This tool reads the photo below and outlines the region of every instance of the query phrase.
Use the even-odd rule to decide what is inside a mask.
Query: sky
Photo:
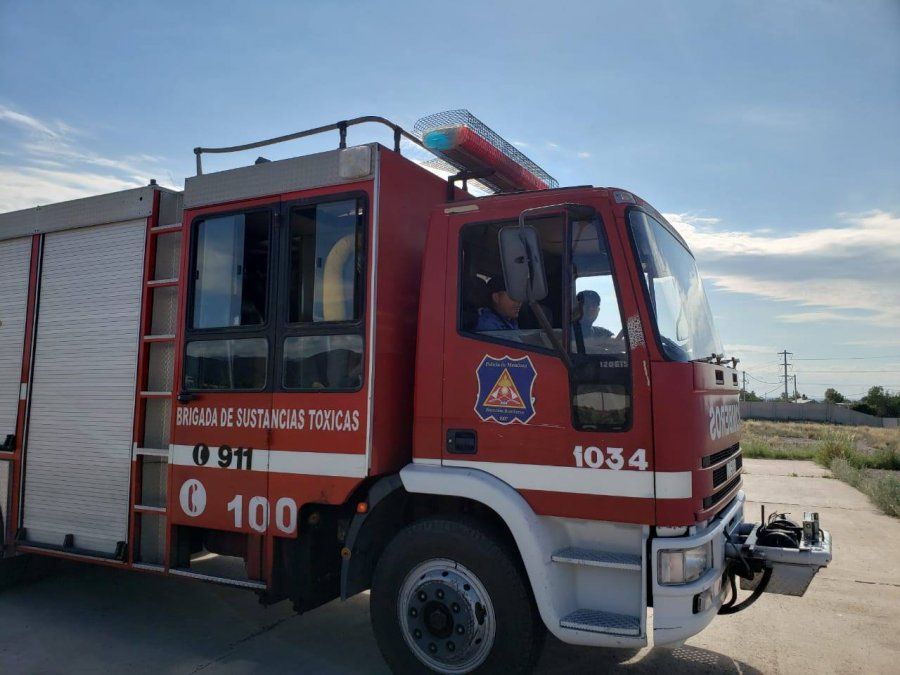
[[[170,2],[134,3],[0,0],[0,212],[147,184],[150,178],[177,189],[194,170],[192,147],[240,144],[365,114],[383,115],[410,129],[420,116],[447,109],[468,108],[564,184],[626,187],[656,206],[685,236],[698,260],[726,353],[740,358],[756,393],[779,392],[779,350],[789,350],[799,392],[818,398],[829,385],[855,398],[876,384],[900,391],[900,1],[832,1],[547,2]],[[306,154],[335,145],[331,137],[265,148],[270,159]],[[257,154],[207,156],[207,172],[246,164]],[[350,130],[350,143],[389,139],[373,130]]]

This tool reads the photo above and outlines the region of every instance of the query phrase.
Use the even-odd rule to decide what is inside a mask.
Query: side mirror
[[[508,295],[514,300],[519,302],[542,301],[548,294],[547,283],[538,233],[532,226],[506,226],[499,231],[499,245],[504,278]]]

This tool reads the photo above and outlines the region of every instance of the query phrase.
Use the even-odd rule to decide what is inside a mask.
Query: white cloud
[[[174,178],[164,165],[162,158],[144,154],[115,157],[105,157],[82,147],[77,138],[78,132],[62,121],[48,122],[5,106],[0,106],[0,131],[12,139],[12,151],[3,152],[4,161],[0,161],[0,211],[8,211],[146,185],[150,178],[157,178],[159,183],[167,187],[176,187]]]
[[[824,321],[857,321],[860,317],[829,311],[813,311],[809,312],[798,312],[787,314],[777,315],[775,318],[781,321],[789,323],[806,323]]]
[[[715,217],[690,214],[666,214],[666,218],[680,231],[696,254],[705,277],[715,289],[749,295],[784,304],[769,315],[786,324],[808,324],[834,322],[858,323],[890,330],[900,330],[900,286],[897,282],[897,271],[900,258],[900,216],[880,209],[858,214],[840,213],[836,217],[842,225],[774,235],[760,230],[744,231],[726,227]]]
[[[766,345],[743,344],[735,343],[730,343],[725,346],[729,353],[743,353],[764,354],[768,355],[776,352],[778,348]]]
[[[822,307],[832,311],[820,312],[792,313],[795,319],[786,314],[778,315],[779,319],[795,323],[817,320],[854,320],[889,327],[900,327],[900,287],[895,283],[893,287],[878,279],[867,279],[829,278],[825,269],[821,278],[799,279],[788,279],[789,269],[782,278],[761,278],[745,275],[735,275],[718,272],[714,270],[705,272],[705,277],[717,287],[730,292],[749,294],[780,302],[792,303],[804,307]]]
[[[69,129],[65,125],[59,126],[56,130],[47,124],[28,115],[18,112],[0,104],[0,121],[4,121],[22,129],[45,136],[53,138],[59,137],[60,133]]]
[[[720,222],[717,218],[695,216],[690,214],[665,214],[666,218],[678,229],[696,253],[710,253],[724,255],[794,256],[827,253],[834,256],[857,256],[861,250],[883,249],[891,255],[900,258],[900,217],[880,210],[875,210],[861,214],[838,214],[839,218],[849,224],[844,227],[814,229],[785,236],[764,236],[768,231],[754,231],[750,232],[716,229]]]
[[[29,167],[21,169],[12,169],[0,166],[0,212],[6,212],[37,205],[80,198],[85,196],[101,194],[139,186],[145,183],[130,182],[115,176],[73,171],[52,171]]]
[[[591,157],[591,152],[581,151],[577,153],[577,157],[582,159],[586,159]]]

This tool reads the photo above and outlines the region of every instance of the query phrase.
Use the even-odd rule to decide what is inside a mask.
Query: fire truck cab
[[[396,144],[346,145],[347,127],[381,118],[362,118],[272,141],[337,129],[342,140],[337,150],[203,174],[200,155],[267,144],[197,150],[198,172],[179,193],[155,186],[0,215],[0,504],[4,560],[47,555],[249,588],[267,603],[290,599],[299,612],[370,589],[372,623],[382,653],[395,671],[527,670],[537,657],[546,628],[566,643],[612,647],[679,644],[736,603],[735,576],[757,596],[764,590],[800,594],[831,557],[831,541],[813,513],[795,522],[743,523],[737,365],[725,361],[693,256],[681,236],[653,207],[628,190],[585,186],[564,189],[471,116],[422,127],[415,137],[389,122]],[[434,152],[457,172],[446,181],[400,153],[402,138]],[[476,179],[497,193],[476,199],[464,187]]]

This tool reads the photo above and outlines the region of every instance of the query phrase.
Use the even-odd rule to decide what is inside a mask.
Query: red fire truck
[[[629,190],[586,186],[565,188],[465,110],[421,119],[412,133],[380,117],[359,118],[245,146],[196,149],[197,171],[181,192],[150,186],[0,215],[0,508],[4,575],[41,555],[251,588],[267,604],[289,599],[300,612],[371,589],[371,617],[378,645],[395,671],[524,671],[534,664],[546,629],[566,643],[612,647],[679,644],[717,616],[744,608],[765,591],[802,595],[818,568],[831,559],[831,540],[812,513],[795,523],[779,513],[761,523],[743,522],[737,364],[724,358],[694,259],[682,237],[654,208]],[[202,155],[249,149],[337,130],[336,150],[211,173],[202,172]],[[384,123],[393,134],[393,148],[376,143],[347,146],[348,129],[362,123]],[[451,175],[445,180],[402,154],[403,144],[429,150]],[[489,195],[476,197],[467,190],[476,181]],[[739,602],[736,579],[753,593]]]

